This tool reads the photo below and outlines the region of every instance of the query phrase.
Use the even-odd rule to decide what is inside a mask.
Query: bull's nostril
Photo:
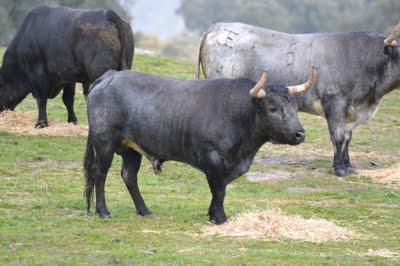
[[[297,139],[301,139],[305,137],[305,132],[303,131],[298,131],[298,133],[297,131],[295,135]]]

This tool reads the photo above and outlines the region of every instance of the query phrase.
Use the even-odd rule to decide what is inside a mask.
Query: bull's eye
[[[273,113],[277,112],[277,108],[275,107],[270,107],[269,111],[272,113]]]

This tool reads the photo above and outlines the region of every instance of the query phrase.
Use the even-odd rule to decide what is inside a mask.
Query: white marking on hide
[[[352,105],[349,109],[346,115],[346,121],[345,130],[348,132],[352,131],[355,128],[364,123],[368,120],[374,116],[377,111],[379,106],[379,102],[374,104],[370,105],[367,103],[363,103],[357,106],[358,105]]]

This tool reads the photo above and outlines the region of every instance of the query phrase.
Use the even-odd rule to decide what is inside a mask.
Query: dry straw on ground
[[[378,257],[393,258],[397,258],[399,257],[399,253],[393,252],[386,249],[369,249],[367,253],[362,254],[363,256],[372,257]]]
[[[362,175],[372,178],[374,181],[388,185],[399,187],[400,187],[400,163],[388,168],[372,170],[368,170],[360,171],[359,174]]]
[[[0,114],[0,131],[5,131],[5,132],[28,135],[39,135],[56,136],[54,137],[63,136],[86,136],[88,131],[87,126],[79,125],[68,124],[67,122],[62,122],[51,119],[49,121],[49,127],[41,129],[33,128],[37,120],[37,114],[33,112],[9,111],[5,111]]]
[[[262,237],[274,240],[285,238],[301,241],[305,241],[319,243],[332,240],[337,241],[349,240],[356,236],[352,230],[342,227],[336,225],[332,222],[322,219],[305,219],[297,215],[285,215],[280,209],[262,210],[261,211],[247,212],[235,217],[226,224],[219,226],[207,226],[203,228],[203,233],[208,236],[216,235],[219,236],[246,237],[251,237],[255,238]]]

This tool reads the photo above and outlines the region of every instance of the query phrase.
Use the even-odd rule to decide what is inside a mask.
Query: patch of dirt
[[[298,165],[310,163],[317,161],[317,160],[318,159],[313,156],[302,156],[296,157],[284,156],[286,157],[280,156],[271,156],[267,157],[263,157],[265,158],[257,157],[253,160],[257,163],[265,165],[281,164],[288,165]]]
[[[248,237],[257,238],[262,237],[274,240],[286,238],[303,241],[318,243],[329,241],[343,241],[352,239],[356,236],[355,232],[349,229],[337,225],[332,222],[322,219],[305,219],[297,215],[286,215],[279,209],[272,209],[270,210],[247,212],[235,217],[231,221],[219,226],[207,226],[202,229],[203,234],[207,236],[220,236],[243,237]]]
[[[372,178],[374,181],[388,185],[398,187],[400,187],[400,163],[388,168],[382,168],[371,170],[363,170],[358,173],[360,175],[366,176]]]
[[[53,119],[49,119],[49,127],[41,129],[36,129],[34,126],[37,120],[37,115],[33,112],[9,111],[5,111],[0,114],[0,131],[4,131],[10,133],[22,134],[27,135],[44,135],[57,137],[62,136],[87,136],[88,131],[88,127],[83,125],[75,125],[65,122],[64,123]]]
[[[51,159],[47,159],[40,157],[38,157],[33,160],[33,162],[38,166],[50,166],[57,169],[71,170],[72,169],[81,169],[82,167],[82,162],[80,161],[64,161]],[[32,161],[27,161],[30,162]]]
[[[307,187],[290,187],[286,189],[287,192],[294,193],[309,193],[320,192],[321,190],[319,189]]]
[[[277,170],[271,169],[273,170],[268,170],[268,172],[249,172],[245,174],[246,178],[248,181],[257,183],[260,182],[269,182],[273,181],[286,180],[299,178],[299,175],[295,173]]]
[[[369,249],[367,253],[361,254],[362,256],[371,257],[380,257],[391,258],[395,258],[400,256],[399,253],[393,252],[386,249]]]

